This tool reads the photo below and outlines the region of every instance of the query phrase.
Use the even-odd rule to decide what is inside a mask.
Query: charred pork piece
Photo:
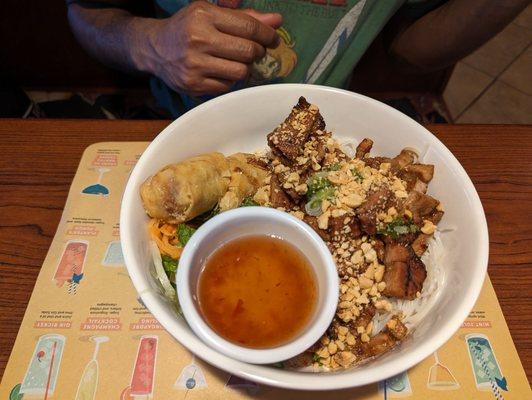
[[[424,264],[420,258],[415,254],[410,246],[410,256],[408,260],[409,274],[409,278],[406,290],[406,299],[416,299],[417,293],[422,291],[423,285],[427,275],[426,268]]]
[[[318,224],[317,219],[316,217],[305,214],[303,220],[305,222],[313,228],[319,235],[326,242],[331,240],[331,236],[328,230],[324,230],[319,228]]]
[[[411,247],[406,247],[396,243],[390,243],[386,245],[384,263],[386,267],[383,280],[386,284],[383,294],[387,296],[411,300],[416,298],[417,292],[421,292],[426,275],[426,270],[423,263]]]
[[[441,220],[445,212],[435,209],[425,219],[429,220],[435,225],[437,225]]]
[[[290,210],[293,207],[294,203],[291,198],[287,195],[281,186],[280,182],[279,182],[277,177],[274,173],[270,179],[270,201],[273,207],[276,208],[282,207],[286,210]]]
[[[312,168],[313,161],[309,158],[305,164],[301,165],[294,164],[293,166],[287,165],[289,169],[277,175],[278,180],[285,191],[295,202],[299,202],[306,193],[295,190],[298,186],[306,182],[311,175],[316,172]],[[309,142],[306,145],[308,150],[314,155],[313,158],[315,162],[321,165],[327,150],[325,143],[329,135],[325,132],[323,135],[311,138]],[[296,180],[291,179],[295,174]]]
[[[381,164],[384,163],[391,163],[392,159],[385,157],[369,157],[364,159],[365,164],[370,167],[378,170],[379,169]]]
[[[364,138],[359,144],[356,149],[356,153],[355,157],[359,159],[362,159],[370,152],[374,142],[370,139],[368,138]]]
[[[344,223],[346,216],[342,216],[340,217],[330,217],[328,224],[328,231],[330,235],[331,239],[337,240],[345,240],[345,238],[355,239],[361,237],[362,233],[359,222],[357,218],[353,216],[349,217],[349,223]],[[347,225],[349,228],[349,233],[344,233],[343,230]]]
[[[396,173],[414,162],[417,156],[412,150],[403,149],[400,154],[395,157],[391,160],[391,169],[392,173]]]
[[[324,121],[317,107],[308,103],[304,97],[300,97],[297,105],[293,107],[291,112],[284,122],[279,125],[275,130],[268,135],[268,144],[274,154],[286,160],[290,163],[294,162],[297,157],[303,153],[305,143],[308,141],[310,136],[314,134],[317,130],[322,130],[326,127]]]
[[[363,354],[367,357],[377,356],[391,349],[405,337],[408,331],[407,327],[396,317],[389,320],[384,329],[378,334],[371,338],[369,342],[362,345]]]
[[[366,328],[373,319],[376,313],[376,307],[372,304],[368,304],[362,311],[358,317],[353,321],[349,325],[350,329],[356,333],[358,327],[362,326],[362,327]]]
[[[434,172],[434,166],[427,164],[413,164],[405,167],[405,168],[398,172],[397,176],[402,179],[407,183],[407,191],[415,190],[422,193],[426,193],[428,185],[428,183],[432,180]]]
[[[420,257],[424,254],[428,247],[428,243],[427,242],[431,235],[427,235],[422,233],[417,236],[417,237],[412,244],[412,248],[415,254],[419,257]]]
[[[404,207],[412,212],[414,222],[417,224],[421,224],[423,219],[433,212],[438,205],[439,201],[426,194],[415,191],[411,191],[408,196],[404,204]]]
[[[367,199],[356,211],[356,213],[360,221],[362,230],[371,235],[375,235],[377,231],[377,214],[384,212],[393,205],[395,205],[395,197],[392,191],[387,188],[382,188],[370,195]]]
[[[375,239],[375,243],[373,246],[374,250],[375,249],[377,256],[379,262],[384,262],[385,252],[385,247],[384,243],[380,240],[379,239]]]

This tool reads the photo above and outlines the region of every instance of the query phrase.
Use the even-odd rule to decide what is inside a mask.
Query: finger
[[[190,94],[194,96],[207,95],[213,95],[228,92],[231,88],[234,82],[221,79],[208,78],[204,78],[200,85],[199,84],[197,90]]]
[[[215,15],[214,22],[214,26],[220,31],[230,35],[251,40],[264,46],[268,46],[275,42],[277,37],[276,31],[271,27],[262,23],[256,19],[240,11],[219,8]]]
[[[209,39],[210,41],[207,53],[213,56],[235,61],[249,64],[261,58],[265,55],[265,48],[259,44],[250,40],[225,34],[226,33],[217,32],[216,34],[212,34]]]
[[[243,9],[242,12],[275,29],[279,28],[282,25],[283,19],[282,15],[278,13],[262,13],[256,10],[252,9]]]
[[[215,57],[207,56],[203,62],[203,72],[204,76],[214,78],[221,79],[234,82],[244,80],[247,78],[249,71],[248,66],[243,63],[233,61]]]

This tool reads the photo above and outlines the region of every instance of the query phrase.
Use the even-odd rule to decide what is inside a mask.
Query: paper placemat
[[[278,389],[243,380],[215,368],[195,357],[168,334],[138,300],[123,261],[119,235],[119,211],[122,192],[130,172],[148,143],[137,142],[111,142],[94,144],[86,149],[73,182],[61,221],[38,278],[0,386],[0,399],[122,400],[137,399],[323,399],[381,399],[405,397],[416,399],[515,399],[532,398],[528,381],[518,356],[489,278],[485,282],[478,302],[460,330],[439,350],[410,370],[384,382],[353,389],[330,392],[303,392]]]

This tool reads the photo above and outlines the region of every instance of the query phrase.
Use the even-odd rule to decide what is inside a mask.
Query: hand
[[[254,61],[263,57],[267,47],[276,45],[278,39],[275,29],[281,25],[282,17],[278,14],[263,14],[253,10],[233,10],[219,7],[203,1],[196,1],[169,18],[157,21],[154,27],[149,27],[148,40],[140,55],[141,68],[161,78],[168,86],[177,91],[195,96],[206,94],[216,94],[228,91],[235,82],[246,79],[251,65]]]

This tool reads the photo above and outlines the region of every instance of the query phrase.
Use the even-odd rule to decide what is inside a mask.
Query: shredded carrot
[[[180,244],[175,237],[176,227],[173,225],[165,223],[156,219],[151,219],[148,226],[149,233],[151,237],[157,245],[161,253],[175,259],[179,259],[183,249],[184,248],[176,246]]]

